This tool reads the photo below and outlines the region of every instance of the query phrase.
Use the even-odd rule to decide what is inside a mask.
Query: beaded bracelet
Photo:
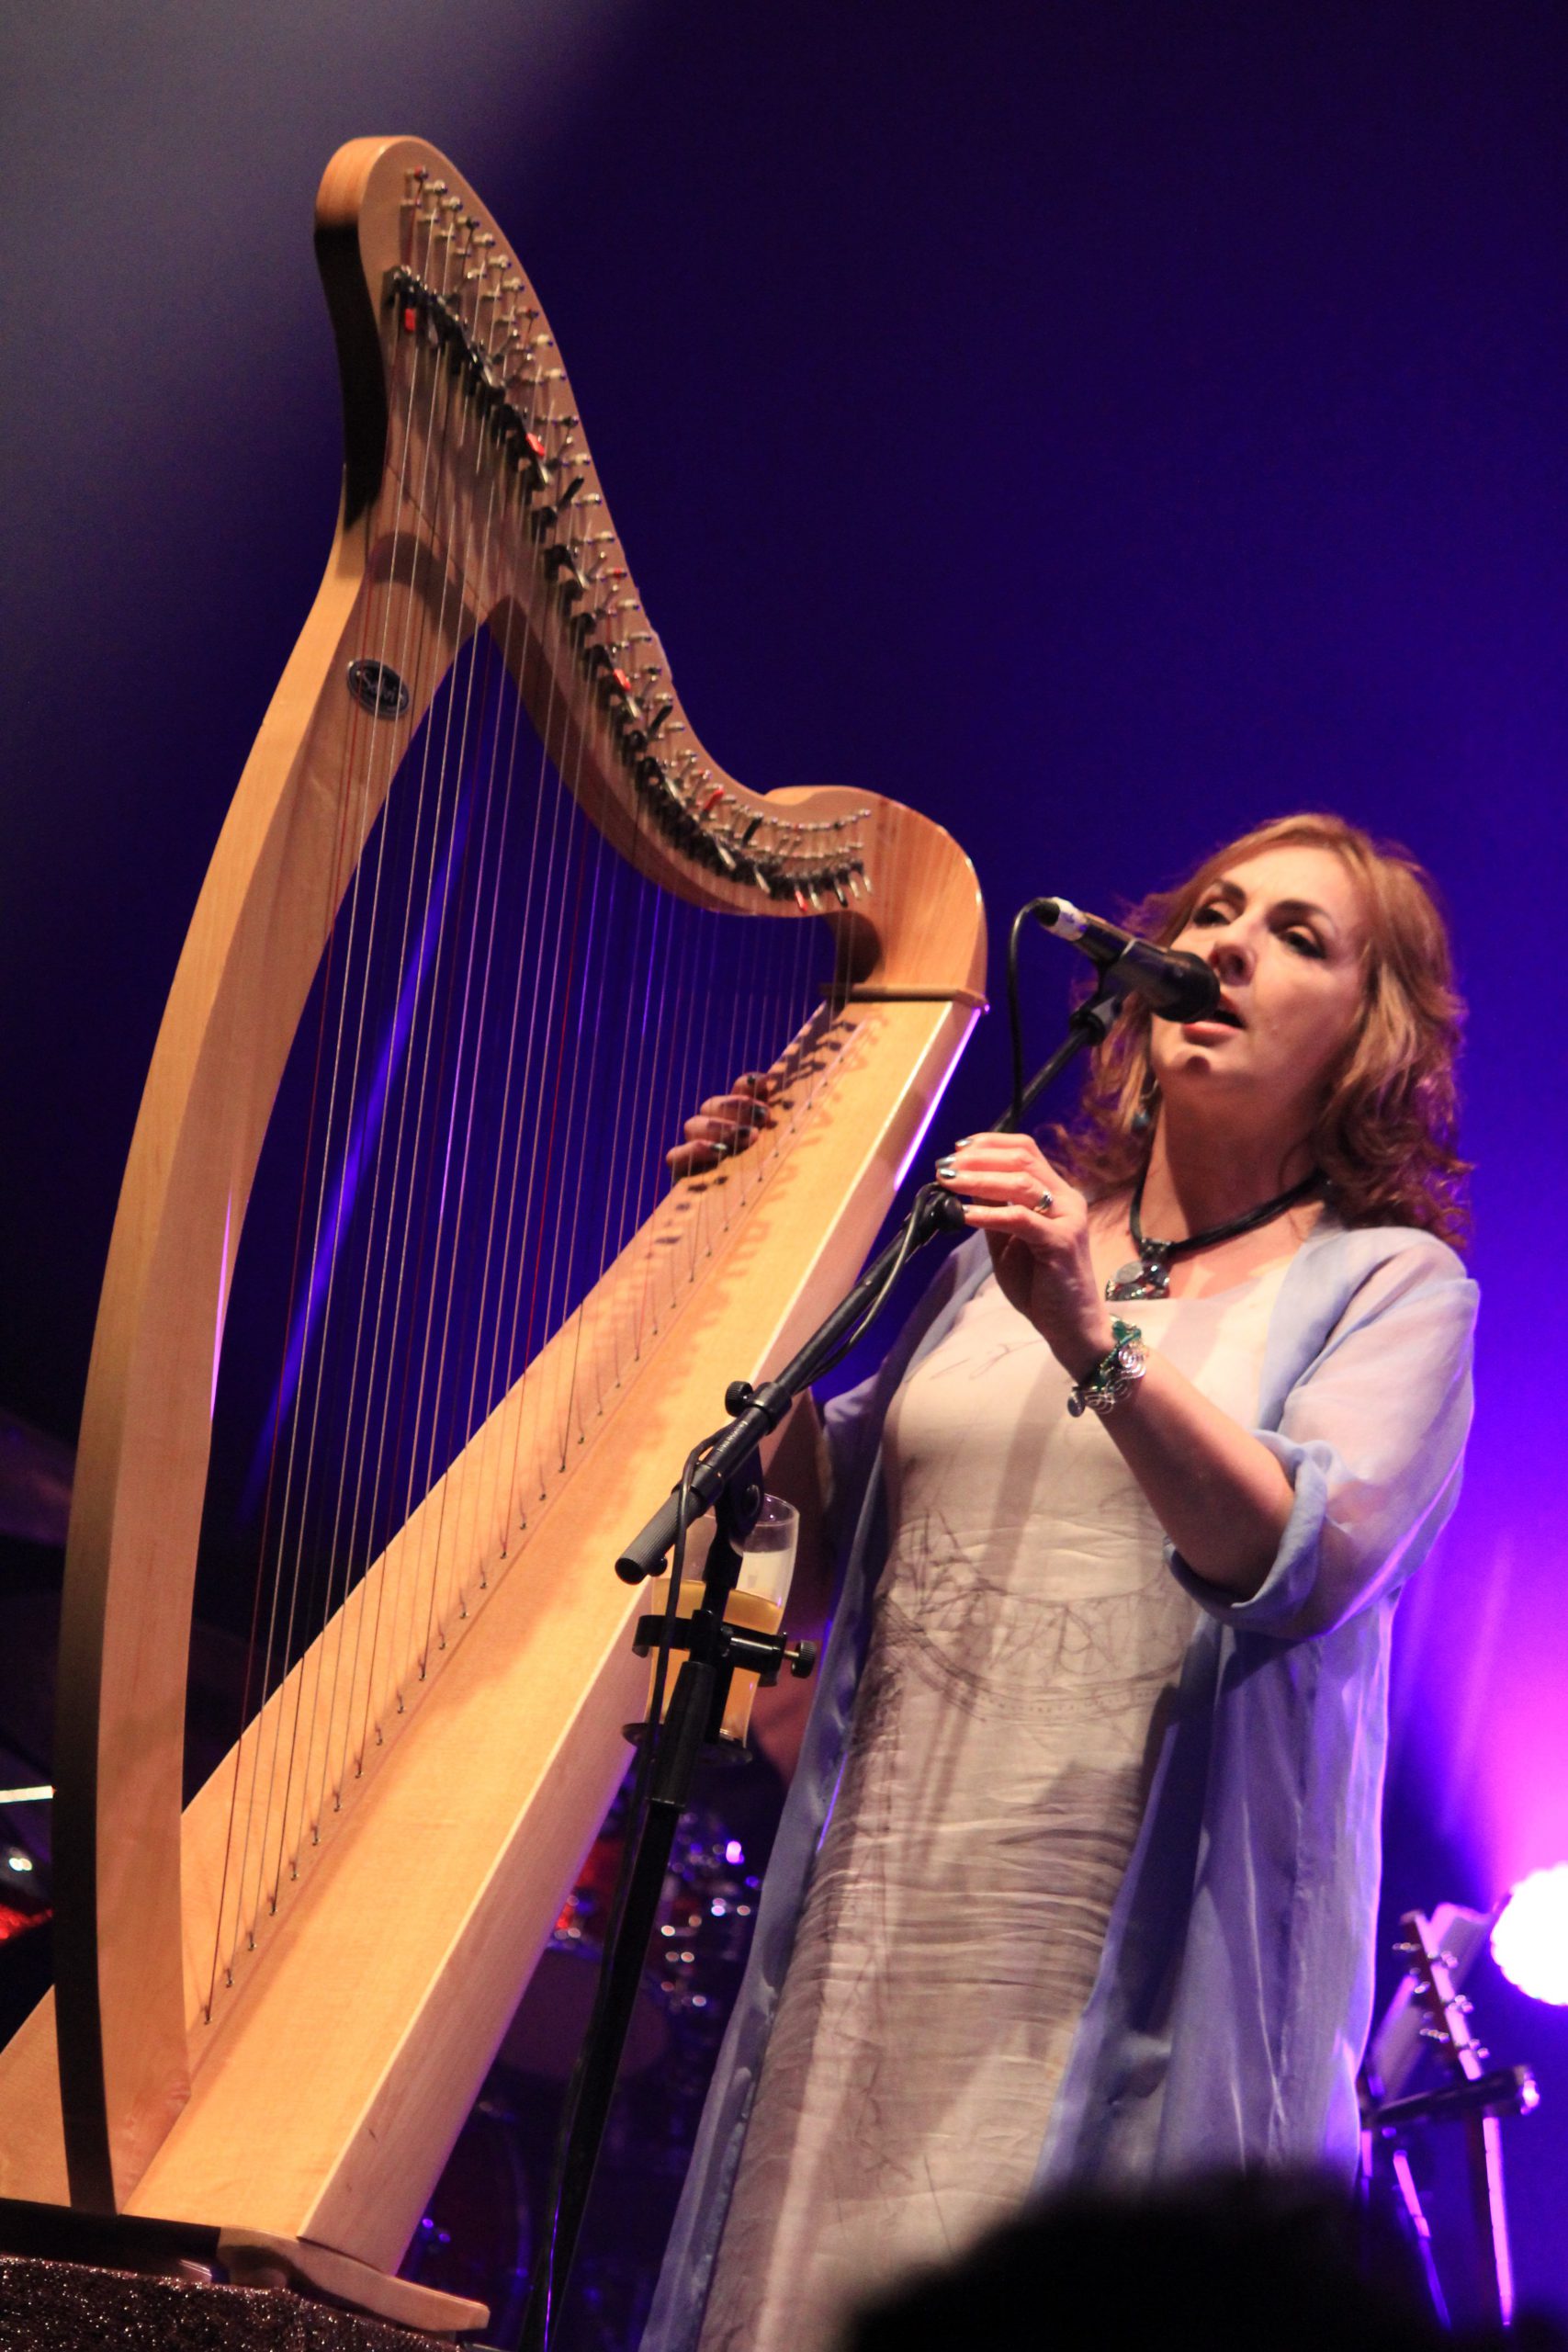
[[[1076,1385],[1067,1396],[1068,1413],[1077,1418],[1089,1408],[1103,1417],[1108,1415],[1146,1372],[1146,1357],[1141,1329],[1116,1318],[1112,1319],[1113,1345],[1087,1378]]]

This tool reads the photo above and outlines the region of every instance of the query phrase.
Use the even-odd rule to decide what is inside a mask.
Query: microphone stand
[[[520,2339],[521,2352],[548,2352],[557,2309],[565,2297],[679,1821],[687,1806],[703,1747],[716,1738],[735,1669],[749,1669],[770,1687],[786,1664],[795,1677],[812,1672],[816,1645],[729,1625],[723,1612],[739,1574],[741,1545],[762,1505],[760,1442],[781,1424],[795,1399],[837,1363],[869,1326],[913,1254],[941,1234],[966,1231],[961,1204],[934,1185],[922,1186],[898,1232],[774,1380],[730,1383],[724,1398],[729,1422],[695,1449],[670,1498],[631,1541],[615,1564],[618,1577],[632,1584],[660,1574],[672,1549],[680,1561],[689,1524],[711,1507],[717,1530],[705,1563],[703,1600],[690,1619],[674,1618],[675,1587],[666,1613],[640,1618],[634,1644],[638,1656],[657,1645],[685,1650],[666,1717],[636,1727],[644,1747],[647,1796],[631,1827],[592,2011],[567,2098],[552,2180],[552,2220],[529,2295]],[[1073,1012],[1062,1043],[998,1120],[996,1132],[1013,1132],[1070,1060],[1105,1036],[1122,992],[1112,967],[1101,973],[1095,995]]]

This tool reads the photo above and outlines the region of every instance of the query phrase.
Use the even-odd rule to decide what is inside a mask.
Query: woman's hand
[[[666,1163],[672,1177],[679,1179],[702,1171],[749,1148],[760,1131],[776,1123],[769,1103],[778,1086],[773,1074],[747,1072],[735,1079],[730,1092],[704,1100],[697,1114],[683,1122],[683,1141],[667,1151]]]
[[[1164,1529],[1190,1569],[1234,1597],[1248,1598],[1261,1587],[1291,1515],[1294,1497],[1288,1476],[1262,1442],[1222,1411],[1154,1349],[1134,1395],[1100,1424],[1124,1458]],[[987,1234],[999,1286],[1010,1303],[1032,1322],[1076,1382],[1088,1377],[1112,1345],[1111,1321],[1091,1261],[1088,1203],[1052,1166],[1032,1139],[991,1133],[968,1138],[938,1166],[938,1183],[964,1201],[966,1222]]]
[[[998,1283],[1010,1304],[1031,1321],[1075,1380],[1085,1379],[1113,1345],[1111,1321],[1091,1259],[1088,1204],[1084,1196],[1055,1170],[1032,1138],[1017,1135],[985,1134],[968,1137],[937,1167],[938,1183],[964,1200],[966,1222],[987,1235]]]
[[[666,1153],[666,1163],[674,1180],[699,1173],[750,1148],[763,1129],[776,1125],[779,1112],[791,1110],[793,1086],[820,1068],[819,1047],[825,1032],[822,1014],[815,1013],[807,1021],[767,1070],[743,1072],[733,1080],[729,1092],[704,1100],[697,1113],[683,1123],[683,1140]]]

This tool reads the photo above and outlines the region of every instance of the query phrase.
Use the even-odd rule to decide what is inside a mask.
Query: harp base
[[[0,2254],[114,2270],[180,2276],[185,2266],[222,2273],[232,2286],[285,2288],[429,2336],[448,2338],[483,2327],[489,2320],[488,2306],[400,2279],[324,2246],[261,2233],[141,2216],[96,2214],[67,2206],[0,2199]]]

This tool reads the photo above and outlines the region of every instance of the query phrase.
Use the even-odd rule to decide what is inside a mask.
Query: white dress
[[[1099,1962],[1108,1919],[1140,1822],[1159,1717],[1178,1678],[1197,1609],[1165,1568],[1159,1525],[1098,1419],[1066,1414],[1069,1377],[990,1279],[897,1393],[884,1438],[893,1541],[874,1606],[872,1639],[840,1785],[823,1839],[761,2078],[701,2337],[702,2352],[826,2352],[855,2303],[914,2265],[954,2254],[1018,2208],[1032,2185],[1054,2098]],[[1283,1265],[1213,1296],[1139,1303],[1123,1310],[1156,1348],[1245,1426],[1253,1419],[1263,1346]]]

